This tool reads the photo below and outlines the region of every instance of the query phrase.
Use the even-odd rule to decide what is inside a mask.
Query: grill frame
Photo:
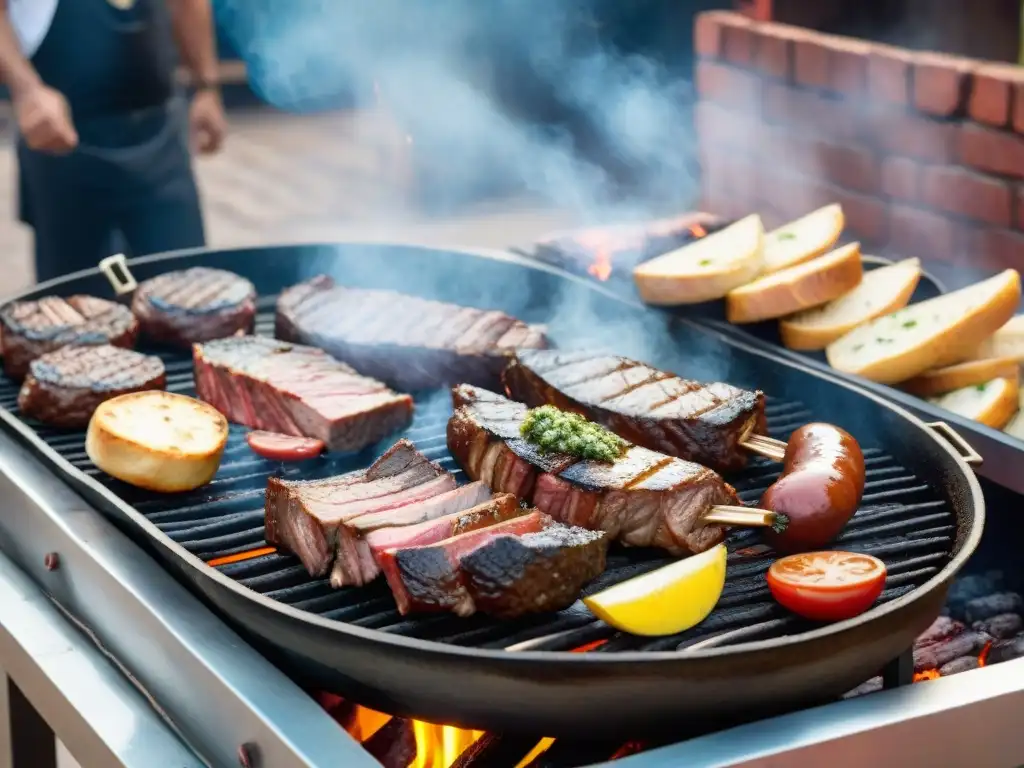
[[[637,690],[648,687],[656,706],[643,706],[641,716],[621,719],[631,733],[646,715],[672,710],[656,687],[670,665],[696,666],[704,661],[721,679],[764,670],[763,661],[778,663],[788,656],[787,668],[798,666],[808,643],[844,638],[831,648],[834,659],[853,650],[866,658],[876,656],[879,644],[898,649],[887,658],[897,656],[939,612],[949,582],[980,540],[984,511],[978,482],[961,458],[917,420],[878,398],[807,367],[772,359],[769,354],[681,320],[676,321],[747,352],[870,399],[894,422],[914,427],[915,440],[960,482],[958,512],[970,511],[960,522],[954,556],[941,571],[915,590],[861,617],[792,637],[694,651],[690,653],[642,651],[611,654],[583,654],[526,651],[518,653],[442,645],[325,620],[258,595],[182,550],[145,518],[96,481],[73,468],[12,413],[0,410],[3,424],[45,458],[74,487],[105,512],[145,533],[151,549],[179,575],[184,577],[289,671],[321,684],[325,678],[344,683],[345,693],[370,705],[400,714],[427,716],[436,711],[436,693],[419,681],[395,699],[395,686],[374,684],[369,672],[358,682],[343,671],[295,659],[290,650],[298,646],[321,650],[344,637],[346,653],[377,660],[383,646],[391,650],[389,662],[408,670],[410,682],[441,659],[447,675],[460,670],[484,677],[475,684],[477,695],[495,685],[530,689],[553,676],[582,698],[599,670],[614,671],[615,683],[605,692],[614,696],[616,687]],[[263,249],[240,249],[228,252],[186,251],[135,260],[130,263],[140,279],[168,269],[200,263],[235,270],[253,279],[253,274],[242,267],[248,254],[273,264],[275,256],[306,257],[302,268],[308,273],[308,256],[331,255],[336,246],[306,246]],[[518,701],[537,701],[533,690],[511,697],[496,721],[493,713],[473,715],[473,703],[486,705],[489,696],[467,696],[460,709],[435,716],[447,721],[508,730],[540,730],[536,716],[509,717],[507,709]],[[544,273],[604,295],[607,300],[631,304],[582,280],[513,257],[484,255],[528,269],[521,274]],[[77,275],[74,292],[107,293],[95,270]],[[416,257],[481,258],[480,254],[415,248]],[[71,277],[37,287],[20,298],[39,296],[57,289],[67,294]],[[858,672],[861,663],[839,677],[854,677],[854,684],[871,675],[877,667]],[[381,251],[394,246],[350,244],[338,247]],[[592,729],[595,719],[584,716],[576,728]],[[268,293],[265,281],[256,280],[259,292]],[[301,632],[293,637],[296,628],[283,625],[294,620]],[[389,677],[403,676],[396,668]],[[573,729],[571,722],[558,724]]]

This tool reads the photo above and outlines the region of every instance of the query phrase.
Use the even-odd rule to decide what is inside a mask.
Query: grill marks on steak
[[[160,358],[108,345],[94,346],[67,346],[41,356],[33,361],[19,393],[18,406],[22,414],[54,426],[66,428],[86,427],[96,408],[104,401],[131,392],[164,388],[166,384],[165,368]]]
[[[724,383],[706,384],[682,378],[623,357],[585,352],[562,352],[551,350],[522,350],[517,353],[502,376],[505,387],[510,396],[532,407],[547,404],[578,413],[605,426],[629,441],[656,451],[700,463],[722,472],[737,470],[746,465],[748,454],[738,443],[748,435],[766,433],[765,400],[763,392],[743,390]]]
[[[204,267],[196,267],[163,274],[140,284],[133,297],[132,308],[144,332],[150,339],[185,348],[194,343],[227,337],[239,332],[252,333],[256,312],[256,289],[250,281],[232,272]]]
[[[412,391],[465,381],[486,386],[496,386],[509,355],[519,348],[547,348],[547,340],[541,331],[501,312],[464,307],[381,290],[352,289],[335,285],[332,279],[322,275],[283,291],[277,303],[276,330],[277,338],[317,346],[361,371],[402,390]]]
[[[638,446],[630,446],[622,457],[613,462],[586,461],[560,454],[540,454],[533,445],[519,437],[519,427],[528,407],[491,392],[463,385],[452,391],[457,410],[448,422],[447,439],[449,450],[470,478],[486,482],[493,491],[515,493],[560,522],[603,532],[629,546],[654,546],[680,556],[703,552],[723,540],[726,530],[720,526],[703,524],[700,520],[713,504],[739,505],[735,490],[711,469]]]
[[[359,450],[408,425],[412,419],[413,403],[411,396],[396,393],[380,382],[362,375],[319,349],[253,336],[238,336],[195,345],[193,351],[196,385],[199,397],[217,408],[232,422],[272,432],[321,439],[330,450],[343,451]]]
[[[44,354],[69,345],[109,345],[126,348],[134,347],[138,331],[138,322],[127,307],[107,300],[85,295],[76,295],[66,298],[48,296],[38,300],[12,302],[0,310],[0,324],[4,370],[13,379],[22,379],[28,372],[31,361]]]

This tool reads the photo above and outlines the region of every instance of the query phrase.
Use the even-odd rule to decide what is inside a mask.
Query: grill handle
[[[121,297],[134,292],[138,285],[126,262],[126,257],[122,252],[102,259],[98,264],[99,268],[111,284],[117,296]]]
[[[957,449],[963,459],[968,465],[975,466],[982,464],[983,458],[973,447],[946,422],[941,421],[925,423],[927,426]]]

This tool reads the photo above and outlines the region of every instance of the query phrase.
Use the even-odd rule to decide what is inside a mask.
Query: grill
[[[762,578],[771,558],[751,531],[731,534],[728,585],[713,615],[692,631],[666,638],[645,639],[615,632],[577,604],[557,614],[507,622],[448,616],[400,617],[383,582],[359,589],[331,590],[326,580],[312,580],[294,557],[271,552],[229,561],[263,547],[263,494],[268,474],[318,478],[365,467],[398,437],[360,453],[283,466],[255,457],[244,443],[245,429],[234,427],[216,480],[195,492],[158,496],[114,481],[93,468],[84,453],[82,433],[61,432],[16,420],[16,386],[0,380],[4,421],[89,498],[194,585],[282,667],[299,679],[385,711],[494,730],[589,736],[596,723],[620,733],[674,728],[681,713],[702,720],[738,714],[740,700],[749,717],[833,698],[867,678],[901,653],[940,611],[948,582],[980,538],[981,494],[963,462],[918,422],[852,389],[772,359],[687,323],[623,303],[552,272],[527,268],[515,260],[472,259],[464,254],[378,246],[352,246],[332,252],[317,247],[177,255],[140,260],[133,268],[139,278],[198,263],[232,269],[254,280],[262,296],[256,332],[271,334],[274,291],[326,266],[348,284],[381,285],[381,276],[356,266],[368,259],[397,268],[381,272],[391,289],[419,285],[421,295],[511,310],[527,321],[548,323],[554,340],[564,346],[591,346],[617,337],[615,350],[697,378],[718,378],[767,391],[770,435],[785,440],[793,429],[813,419],[831,420],[858,435],[866,451],[867,485],[862,506],[836,546],[881,557],[890,569],[885,592],[871,615],[830,627],[817,627],[789,616],[773,603]],[[418,393],[416,418],[405,435],[430,457],[458,475],[444,441],[450,406],[445,391]],[[612,549],[607,571],[586,589],[589,593],[667,563],[658,553]],[[746,503],[754,502],[778,474],[778,466],[756,458],[744,472],[729,477]],[[163,351],[170,391],[194,395],[190,358]],[[469,269],[483,298],[454,296],[452,275]],[[606,706],[610,696],[627,696],[627,689],[640,690],[644,703],[627,714]],[[477,675],[460,690],[443,690],[438,683],[461,671]],[[82,278],[62,282],[58,292],[100,291]],[[597,677],[608,683],[596,702],[587,692]],[[580,320],[601,318],[601,329]],[[522,287],[511,300],[506,285]],[[691,687],[692,702],[679,694]],[[54,291],[43,285],[33,295]]]

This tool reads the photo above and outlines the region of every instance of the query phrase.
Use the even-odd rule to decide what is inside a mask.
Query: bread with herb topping
[[[1024,364],[1024,315],[1015,315],[992,335],[971,352],[971,359],[979,359],[1013,357],[1019,364]]]
[[[964,417],[997,429],[1003,429],[1019,410],[1019,386],[1015,379],[997,378],[984,383],[962,388],[930,400],[933,404]]]
[[[726,297],[726,317],[729,322],[740,324],[778,318],[827,303],[856,288],[863,276],[859,243],[852,243],[811,260],[759,278],[728,293]]]
[[[842,208],[839,204],[832,204],[816,210],[765,235],[764,273],[772,273],[794,266],[824,254],[834,247],[844,228],[845,220]]]
[[[655,258],[636,267],[633,273],[636,286],[641,299],[648,304],[663,306],[694,304],[723,298],[729,291],[756,278],[762,272],[764,231],[760,216],[750,215],[723,229],[676,250]]]
[[[1024,388],[1018,389],[1018,411],[1010,420],[1003,429],[1004,432],[1019,439],[1024,440]]]
[[[1004,378],[1019,382],[1019,364],[1012,358],[993,358],[993,359],[969,361],[931,370],[909,380],[900,386],[908,392],[923,397],[939,395],[966,387],[975,386],[997,378]]]
[[[860,325],[826,347],[827,360],[833,368],[846,373],[859,375],[877,382],[891,384],[903,382],[928,370],[962,361],[970,351],[1007,322],[1017,309],[1021,294],[1020,276],[1016,270],[1008,269],[993,277],[967,287],[905,308]]]
[[[788,348],[796,350],[820,350],[857,326],[906,306],[917,287],[922,272],[919,259],[914,258],[865,272],[859,285],[844,295],[820,307],[807,310],[780,320],[780,333],[783,344]]]

